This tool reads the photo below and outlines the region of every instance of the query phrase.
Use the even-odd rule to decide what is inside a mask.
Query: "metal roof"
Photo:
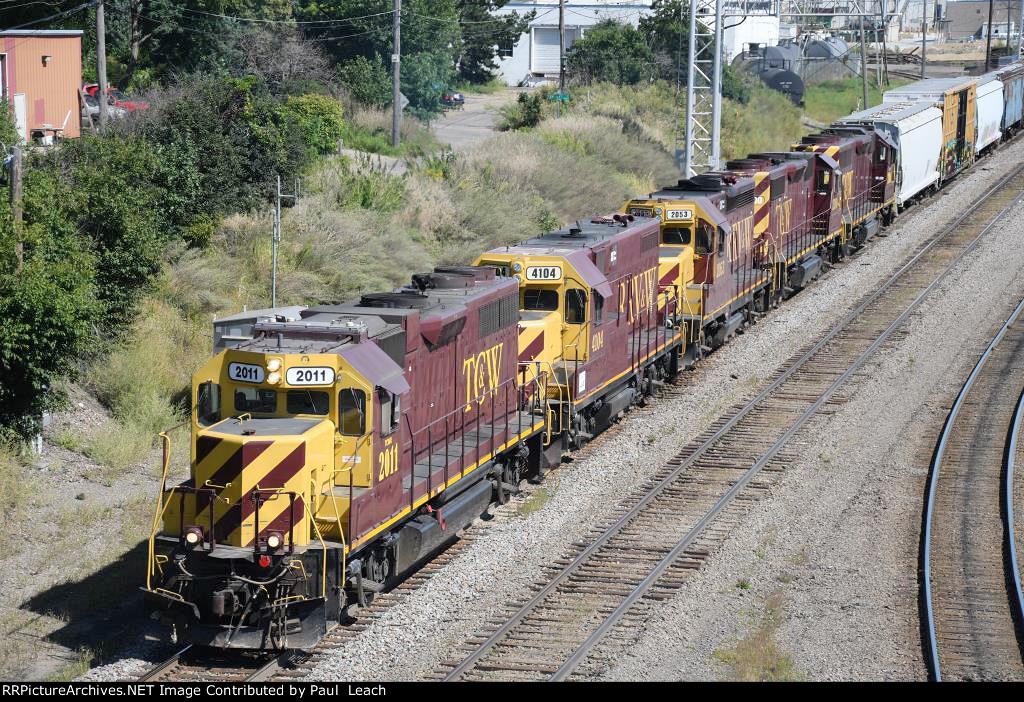
[[[0,36],[28,36],[51,37],[79,37],[83,35],[83,30],[1,30]]]

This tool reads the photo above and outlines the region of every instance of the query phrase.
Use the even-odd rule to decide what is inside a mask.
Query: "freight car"
[[[836,126],[860,125],[874,128],[886,134],[895,145],[896,179],[896,203],[899,208],[906,208],[914,200],[937,185],[940,179],[939,169],[942,147],[942,112],[928,102],[901,102],[897,103],[885,103],[837,120]]]
[[[974,162],[977,125],[976,81],[972,79],[954,78],[938,78],[923,80],[884,92],[883,103],[894,103],[926,101],[934,105],[943,112],[943,135],[940,174],[942,181],[949,180]]]

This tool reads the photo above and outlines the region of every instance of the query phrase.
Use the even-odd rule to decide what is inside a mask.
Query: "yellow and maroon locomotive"
[[[526,379],[517,358],[519,289],[516,279],[497,277],[493,268],[460,267],[414,276],[412,285],[395,292],[366,295],[354,303],[306,309],[293,321],[265,321],[254,325],[253,338],[214,356],[193,378],[191,479],[165,489],[160,504],[162,527],[151,541],[150,573],[145,593],[148,605],[175,629],[177,639],[210,646],[259,649],[309,646],[338,622],[347,598],[367,599],[482,513],[495,495],[504,497],[543,453],[546,406],[536,378]]]

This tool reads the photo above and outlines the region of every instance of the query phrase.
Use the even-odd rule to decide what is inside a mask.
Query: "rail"
[[[1016,601],[1016,612],[1020,621],[1024,621],[1024,591],[1022,587],[1020,568],[1017,553],[1017,545],[1014,512],[1014,495],[1015,459],[1019,433],[1024,415],[1024,391],[1018,398],[1013,417],[1011,433],[1008,446],[1005,476],[1004,480],[1005,488],[1004,498],[1006,507],[1006,522],[1007,550],[1009,555],[1011,574]]]
[[[975,365],[959,392],[944,423],[929,471],[923,549],[924,604],[929,648],[929,661],[933,679],[938,682],[942,680],[941,664],[936,633],[935,611],[932,582],[932,552],[931,547],[936,498],[940,472],[951,431],[967,396],[988,360],[1011,326],[1024,310],[1024,300],[1021,300],[993,338]],[[1019,578],[1014,578],[1019,598],[1021,593]],[[1013,523],[1008,523],[1009,537],[1012,541]],[[1012,482],[1007,486],[1008,498],[1012,493]],[[1016,437],[1017,425],[1015,416],[1014,437]]]

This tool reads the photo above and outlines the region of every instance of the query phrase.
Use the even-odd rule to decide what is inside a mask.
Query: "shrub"
[[[543,116],[543,95],[534,91],[534,93],[520,93],[515,103],[511,103],[501,107],[502,121],[500,126],[502,130],[513,130],[536,127],[540,122]]]
[[[335,151],[345,131],[344,109],[339,101],[326,95],[309,94],[296,97],[288,97],[282,108],[287,118],[295,121],[301,131],[303,140],[314,154],[323,154]]]
[[[369,58],[358,56],[339,65],[337,69],[339,79],[354,100],[365,105],[373,107],[383,107],[391,104],[392,92],[391,85],[392,81],[390,73],[379,56]]]
[[[574,82],[585,84],[598,81],[607,81],[617,84],[633,84],[650,81],[655,77],[654,56],[643,35],[637,28],[610,20],[605,20],[594,26],[579,40],[574,43],[566,54],[566,71]]]

